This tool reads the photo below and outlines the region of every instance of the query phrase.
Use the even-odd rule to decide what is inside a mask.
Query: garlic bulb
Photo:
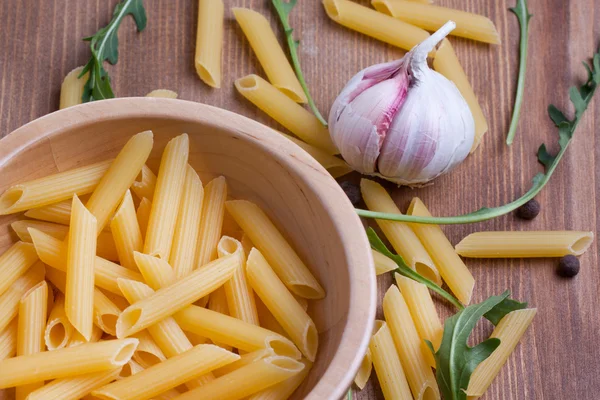
[[[434,48],[455,26],[455,22],[449,21],[433,35],[415,47],[400,60],[372,66],[361,71],[351,79],[333,104],[329,118],[329,128],[332,139],[348,164],[361,173],[379,176],[398,184],[411,185],[423,184],[451,170],[466,158],[474,140],[474,119],[466,102],[454,84],[443,76],[427,67],[427,56]]]

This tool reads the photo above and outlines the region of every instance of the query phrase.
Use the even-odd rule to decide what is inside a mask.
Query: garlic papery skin
[[[456,25],[451,21],[399,60],[366,68],[351,79],[333,104],[329,119],[329,129],[332,139],[349,165],[363,174],[375,175],[402,185],[422,185],[451,170],[466,158],[474,140],[474,119],[466,102],[454,84],[440,74],[430,69],[427,64],[427,56],[434,48]]]

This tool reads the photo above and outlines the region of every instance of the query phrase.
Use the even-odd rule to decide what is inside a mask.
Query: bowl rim
[[[27,147],[66,128],[76,129],[93,121],[130,118],[166,118],[210,125],[245,136],[269,153],[273,157],[284,160],[286,168],[292,169],[300,177],[305,175],[306,166],[323,176],[311,181],[311,187],[317,193],[327,186],[327,192],[336,191],[338,196],[319,196],[320,201],[334,223],[343,243],[349,263],[350,300],[346,327],[328,367],[304,399],[319,400],[318,394],[326,393],[328,399],[338,399],[345,395],[351,385],[369,344],[374,323],[377,298],[375,269],[369,244],[361,221],[342,189],[324,168],[300,147],[265,125],[233,112],[201,103],[177,99],[133,97],[104,100],[82,104],[54,112],[36,119],[18,128],[0,140],[0,168]]]

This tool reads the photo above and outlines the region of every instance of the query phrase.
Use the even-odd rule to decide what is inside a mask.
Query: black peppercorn
[[[532,199],[517,209],[516,214],[519,218],[527,220],[531,220],[538,216],[540,212],[541,207],[538,201]]]
[[[570,255],[566,255],[560,259],[558,269],[557,271],[558,275],[565,277],[573,277],[579,273],[580,267],[580,263],[577,257]]]
[[[360,203],[362,197],[361,194],[360,187],[356,184],[350,181],[344,181],[340,183],[340,185],[353,205],[356,206]]]

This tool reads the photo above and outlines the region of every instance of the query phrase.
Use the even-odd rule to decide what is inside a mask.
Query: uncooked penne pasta
[[[372,5],[379,11],[411,24],[429,31],[436,31],[443,26],[449,20],[456,22],[456,28],[450,32],[450,35],[458,36],[493,44],[500,44],[500,37],[493,22],[485,16],[430,4],[421,4],[414,1],[398,0],[372,0]]]
[[[302,307],[271,268],[259,250],[253,249],[248,257],[246,268],[248,279],[253,289],[288,334],[293,341],[307,359],[314,362],[318,346],[318,332],[314,323]]]
[[[48,350],[53,351],[67,346],[68,343],[71,339],[74,330],[66,315],[64,307],[64,295],[59,293],[55,298],[54,305],[50,311],[45,330],[44,337],[45,344]]]
[[[427,224],[410,224],[413,230],[419,238],[436,264],[444,281],[460,301],[464,304],[469,304],[470,302],[475,282],[472,275],[454,249],[439,226]],[[407,214],[410,215],[431,217],[430,213],[426,207],[420,199],[414,198],[410,204]]]
[[[221,176],[210,181],[206,186],[204,190],[204,197],[200,221],[200,227],[198,239],[198,245],[196,257],[196,269],[203,266],[217,258],[217,245],[221,235],[225,209],[225,203],[227,196],[227,186],[225,178]]]
[[[567,255],[581,255],[593,244],[594,232],[576,231],[505,231],[491,232],[477,232],[469,235],[456,245],[456,252],[463,257],[474,258],[497,258],[560,257]]]
[[[184,187],[189,151],[189,139],[187,134],[182,134],[169,141],[164,150],[157,179],[155,192],[152,204],[144,246],[144,253],[168,260],[170,255],[177,219],[177,215]]]
[[[178,279],[186,276],[191,273],[195,266],[197,249],[200,229],[201,213],[203,208],[204,190],[200,179],[192,167],[188,165],[186,171],[184,186],[179,208],[171,252],[169,259],[169,263],[174,270]]]
[[[260,326],[271,331],[279,334],[287,338],[290,336],[286,332],[281,325],[269,310],[265,304],[258,297],[256,300],[257,310],[259,317],[260,322]]]
[[[248,352],[241,355],[239,359],[225,366],[219,368],[213,371],[213,374],[217,377],[223,376],[240,368],[247,365],[266,357],[280,355],[276,353],[275,349],[268,347],[267,348],[259,349],[252,352]]]
[[[139,340],[139,344],[136,349],[132,357],[142,368],[147,369],[166,360],[166,357],[148,332],[144,330],[136,334],[131,336]]]
[[[19,241],[12,246],[0,256],[0,296],[22,275],[39,259],[33,245]]]
[[[370,378],[373,366],[371,349],[367,349],[367,350],[360,365],[359,369],[354,379],[354,382],[357,387],[362,390],[365,386],[369,379]],[[407,386],[408,393],[410,393],[410,389],[408,387],[408,383]]]
[[[267,19],[261,14],[253,10],[244,8],[231,8],[235,18],[245,35],[272,85],[294,101],[298,103],[307,103],[307,98],[301,85],[275,35]]]
[[[142,234],[140,229],[132,196],[128,189],[120,205],[117,209],[110,223],[112,233],[121,265],[129,269],[137,270],[134,258],[133,253],[137,251],[141,251],[143,247],[143,241]]]
[[[221,84],[221,59],[224,24],[224,5],[222,0],[199,0],[198,4],[198,21],[196,41],[195,62],[195,66],[198,76],[208,85],[215,88],[220,88]]]
[[[380,386],[386,400],[411,400],[413,399],[404,370],[403,369],[391,335],[390,330],[386,322],[377,320],[373,335],[370,342],[369,349],[372,356],[373,365],[375,369]]]
[[[103,399],[126,400],[141,400],[148,399],[207,373],[215,369],[235,361],[240,356],[213,345],[198,345],[192,349],[154,366],[129,377],[95,390],[93,394]]]
[[[145,96],[147,97],[151,97],[168,98],[175,99],[179,96],[178,95],[177,93],[171,90],[165,89],[157,89],[150,92]]]
[[[70,71],[65,77],[62,83],[60,94],[59,109],[62,109],[76,105],[81,104],[85,85],[89,76],[89,71],[80,77],[84,67],[80,66]]]
[[[440,393],[433,373],[426,360],[421,347],[421,339],[414,324],[409,310],[405,300],[396,286],[392,286],[386,293],[383,300],[383,311],[404,371],[414,398],[418,400],[427,399],[440,399]]]
[[[157,290],[162,287],[169,286],[178,280],[173,269],[167,262],[158,258],[137,252],[134,255],[136,263],[145,281],[153,290]]]
[[[264,212],[254,203],[243,200],[235,200],[226,202],[227,210],[241,227],[258,249],[263,254],[284,284],[294,293],[301,297],[309,299],[319,299],[325,297],[325,291],[281,233]]]
[[[140,200],[146,198],[151,201],[153,199],[157,178],[150,168],[146,165],[144,165],[140,173],[136,179],[132,184],[131,189],[134,193]]]
[[[9,325],[13,318],[17,316],[21,297],[28,291],[44,279],[45,269],[43,262],[38,261],[14,282],[0,297],[0,320],[0,333]]]
[[[94,269],[96,253],[97,232],[97,223],[96,219],[81,202],[75,194],[73,199],[70,230],[68,235],[67,252],[65,298],[65,312],[72,325],[89,342],[92,332],[94,309]]]
[[[46,380],[63,378],[114,369],[124,365],[131,357],[138,343],[137,339],[128,338],[120,340],[110,340],[94,343],[83,344],[79,346],[66,348],[24,356],[17,357],[0,361],[0,368],[3,372],[0,376],[0,388],[4,388],[32,383]]]
[[[254,394],[247,399],[249,400],[277,400],[288,399],[296,390],[308,375],[312,367],[312,363],[304,358],[300,362],[304,365],[304,369],[300,372],[285,380],[260,392]]]
[[[261,359],[255,362],[214,380],[199,388],[187,392],[176,398],[178,400],[189,400],[201,398],[204,400],[232,400],[241,399],[275,385],[292,377],[302,372],[306,368],[304,364],[291,358],[279,356],[274,356]]]
[[[331,139],[327,128],[311,113],[288,97],[262,78],[253,74],[235,80],[235,86],[239,93],[255,105],[260,109],[304,141],[314,146],[323,150],[329,154],[338,154],[339,152]]]
[[[13,357],[16,355],[16,351],[18,330],[18,318],[15,317],[9,324],[5,329],[0,331],[0,361],[4,359]]]
[[[227,302],[227,297],[224,290],[223,286],[210,293],[209,300],[207,307],[208,309],[215,312],[226,315],[230,315],[229,308]],[[214,344],[224,349],[231,351],[232,347],[226,344],[221,343],[212,341]]]
[[[152,205],[150,201],[146,198],[142,198],[140,204],[137,209],[136,214],[142,237],[145,240],[147,229],[150,214]]]
[[[38,220],[50,222],[63,225],[69,225],[70,221],[71,208],[72,198],[66,200],[40,207],[31,209],[25,212],[26,217]],[[100,177],[98,177],[99,182]]]
[[[22,356],[39,353],[45,350],[44,341],[44,330],[46,322],[47,310],[48,288],[46,281],[42,281],[35,286],[23,296],[19,305],[17,347],[16,356]],[[28,394],[44,385],[44,382],[36,382],[16,387],[16,400],[23,400],[27,398]]]
[[[500,344],[493,353],[476,367],[470,379],[467,391],[467,395],[477,397],[482,396],[493,381],[514,350],[516,346],[531,323],[538,309],[523,309],[510,312],[504,316],[495,328],[490,337],[500,339]]]
[[[83,375],[73,377],[69,377],[55,380],[38,389],[30,394],[27,400],[77,400],[82,398],[90,393],[95,389],[103,386],[114,380],[118,377],[122,367],[114,369],[110,369],[106,371],[95,372]]]
[[[59,202],[72,198],[73,194],[81,195],[91,193],[99,183],[111,164],[113,160],[109,160],[64,172],[59,173],[35,180],[12,186],[3,193],[0,197],[0,215],[4,215],[11,214]]]
[[[391,259],[375,250],[372,250],[373,260],[374,258],[375,269],[376,275],[381,275],[398,268],[397,264]]]
[[[72,347],[87,343],[97,342],[101,339],[104,332],[97,325],[93,325],[92,334],[90,339],[88,342],[78,331],[74,331],[73,335],[70,341],[67,343],[67,347]]]
[[[401,222],[381,220],[375,220],[394,249],[405,261],[410,267],[423,276],[431,280],[439,285],[442,283],[439,271],[425,248],[409,224]],[[381,212],[400,214],[400,211],[391,197],[383,187],[378,183],[374,181],[366,179],[361,179],[360,185],[363,198],[369,210]]]
[[[136,362],[132,359],[130,359],[121,369],[120,373],[119,374],[118,379],[122,379],[127,378],[140,372],[144,370],[144,368],[142,367]]]

